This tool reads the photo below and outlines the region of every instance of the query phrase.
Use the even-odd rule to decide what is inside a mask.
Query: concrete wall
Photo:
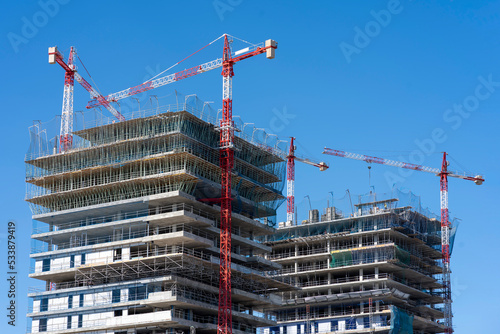
[[[35,313],[40,311],[40,300],[34,300],[33,303],[33,312]]]
[[[60,297],[58,298],[52,298],[48,300],[48,309],[49,311],[56,310],[66,309],[68,305],[68,297]]]
[[[112,290],[118,289],[117,288],[107,291],[101,291],[93,293],[87,293],[83,294],[83,307],[91,307],[100,305],[111,304],[112,302]],[[48,311],[63,311],[68,309],[68,305],[69,297],[67,296],[62,297],[54,296],[44,297],[43,299],[48,298]],[[119,289],[120,291],[120,302],[128,301],[129,292],[128,287]],[[73,294],[72,309],[80,308],[80,293]],[[38,299],[33,301],[33,313],[40,312],[41,301],[42,300]]]
[[[86,259],[85,264],[105,263],[109,263],[113,262],[113,250],[104,250],[106,251],[101,251],[89,253],[85,253],[84,255]],[[71,255],[63,257],[59,257],[50,259],[50,270],[60,270],[67,269],[71,268]],[[82,254],[75,254],[74,257],[74,267],[82,266]],[[35,263],[35,272],[39,273],[43,271],[43,260],[37,260]],[[130,248],[123,248],[122,259],[130,259]]]
[[[318,333],[325,333],[336,330],[332,326],[332,320],[338,320],[338,331],[346,330],[346,318],[343,319],[329,319],[321,320],[317,321],[311,320],[311,325],[310,334],[316,334],[315,329],[315,323],[317,323]],[[284,327],[286,327],[286,334],[303,334],[306,332],[305,327],[305,321],[300,323],[300,328],[298,332],[297,327],[298,323],[284,325],[280,326],[280,333],[283,334],[285,333]],[[356,318],[356,329],[364,329],[364,318],[369,316],[367,314]],[[381,315],[373,315],[373,323],[374,327],[380,327],[386,325],[381,323]],[[270,328],[263,328],[261,334],[270,334]]]
[[[84,295],[84,307],[86,307],[100,305],[108,303],[111,303],[112,299],[112,292],[110,291],[105,291],[107,292],[102,292],[87,294]]]
[[[36,261],[35,264],[35,272],[42,272],[42,261]]]
[[[324,332],[331,331],[331,322],[320,322],[318,325],[318,331],[320,332]]]
[[[86,264],[97,263],[112,263],[113,261],[113,251],[111,250],[107,250],[105,251],[101,251],[87,254],[86,258],[87,258]]]
[[[66,269],[70,268],[70,256],[66,257],[58,258],[51,259],[50,271],[51,270],[55,270]]]

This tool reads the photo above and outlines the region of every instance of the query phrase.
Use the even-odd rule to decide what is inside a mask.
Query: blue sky
[[[324,146],[438,167],[442,151],[447,151],[453,159],[449,169],[465,169],[485,175],[486,181],[480,188],[471,182],[451,179],[449,200],[451,214],[461,219],[452,260],[456,333],[494,333],[499,330],[495,322],[499,308],[498,275],[498,214],[493,211],[500,186],[497,174],[499,141],[500,71],[496,65],[499,58],[500,1],[260,1],[238,0],[199,1],[128,1],[88,2],[44,0],[4,3],[0,22],[3,118],[0,124],[3,156],[0,175],[2,184],[0,220],[1,264],[5,265],[5,235],[9,219],[17,222],[18,282],[18,323],[13,331],[2,312],[0,327],[12,333],[25,333],[26,288],[40,283],[27,280],[31,214],[24,200],[24,156],[29,145],[28,128],[36,120],[48,121],[61,112],[64,71],[57,65],[48,65],[46,48],[56,45],[67,54],[70,46],[75,46],[81,59],[104,95],[142,83],[148,77],[165,69],[225,33],[256,43],[271,38],[279,42],[274,61],[260,56],[236,64],[233,85],[233,113],[284,138],[297,136],[300,154],[327,161],[332,167],[323,174],[309,166],[297,164],[296,196],[301,213],[307,209],[304,196],[309,195],[314,207],[323,208],[331,190],[340,199],[348,188],[353,195],[369,192],[367,165],[363,162],[320,155]],[[439,213],[439,179],[430,174],[415,172],[407,175],[392,167],[373,165],[371,183],[377,192],[389,192],[393,184],[421,196],[424,204]],[[221,105],[221,78],[219,69],[153,91],[160,97],[171,95],[175,89],[186,95],[195,93],[218,109]],[[178,66],[179,70],[221,57],[223,44],[218,42]],[[75,82],[75,110],[84,110],[89,95]],[[5,279],[0,279],[1,310],[7,306]],[[143,107],[150,102],[147,94],[140,98]],[[132,100],[123,103],[122,108],[135,106]],[[81,76],[90,79],[81,67]],[[283,205],[279,212],[284,220]]]

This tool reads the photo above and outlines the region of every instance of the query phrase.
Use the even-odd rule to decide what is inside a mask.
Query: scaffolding
[[[213,119],[204,120],[195,115],[203,115],[188,103],[165,106],[143,111],[141,116],[122,122],[94,121],[94,127],[87,127],[74,131],[73,148],[60,154],[57,147],[50,149],[47,139],[47,130],[37,123],[30,129],[31,139],[30,150],[26,157],[26,176],[27,188],[26,199],[35,215],[138,197],[174,191],[179,191],[203,197],[201,184],[208,182],[220,184],[220,174],[218,144],[219,136]],[[264,133],[261,140],[255,134],[257,130],[240,123],[241,132],[235,139],[236,146],[234,175],[232,188],[236,190],[236,196],[253,202],[254,208],[250,214],[256,217],[270,216],[284,200],[282,193],[285,168],[285,153],[280,146],[281,140],[272,141],[273,136]],[[252,130],[252,137],[247,133]]]

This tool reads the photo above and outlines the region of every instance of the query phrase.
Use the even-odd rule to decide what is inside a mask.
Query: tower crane
[[[298,157],[295,154],[296,147],[294,144],[295,137],[291,137],[289,152],[287,158],[287,222],[293,222],[294,217],[295,205],[294,195],[295,181],[295,161],[299,161],[315,167],[318,167],[320,171],[324,171],[330,167],[324,162],[315,162],[310,160],[310,159]]]
[[[112,106],[83,78],[77,73],[77,68],[74,63],[75,59],[76,51],[74,47],[70,47],[70,52],[67,63],[64,60],[63,56],[56,47],[49,47],[49,63],[52,64],[58,63],[65,71],[65,79],[62,110],[60,135],[59,139],[60,149],[61,153],[68,150],[72,147],[73,117],[73,102],[74,80],[76,79],[96,100],[101,101],[102,105],[106,107],[111,113],[121,121],[126,119]]]
[[[223,101],[222,118],[220,122],[220,156],[221,178],[221,221],[220,244],[220,271],[219,294],[218,317],[218,332],[225,334],[232,334],[232,311],[231,288],[231,220],[232,208],[231,189],[232,171],[234,164],[234,124],[232,116],[232,78],[234,74],[233,68],[234,64],[240,61],[265,52],[268,59],[273,59],[275,56],[275,50],[278,44],[273,40],[266,40],[264,47],[258,47],[252,51],[248,48],[236,52],[234,57],[232,57],[231,46],[228,39],[227,33],[224,37],[224,45],[222,62],[223,90]]]
[[[364,161],[368,163],[375,163],[408,169],[431,173],[440,177],[440,197],[441,219],[441,241],[443,268],[444,304],[444,309],[446,333],[453,333],[452,320],[452,316],[451,280],[450,276],[451,272],[450,263],[450,232],[451,226],[449,222],[448,201],[448,177],[452,177],[470,181],[474,181],[476,185],[480,185],[484,182],[484,178],[480,175],[448,171],[449,162],[447,160],[447,153],[443,152],[441,168],[435,168],[370,156],[336,150],[325,147],[323,154]]]
[[[218,308],[218,333],[225,334],[232,334],[231,268],[231,238],[232,194],[231,185],[234,162],[234,133],[235,129],[232,114],[232,79],[234,75],[233,64],[265,52],[268,59],[274,59],[277,46],[276,41],[270,39],[261,44],[253,45],[233,53],[228,35],[224,33],[223,57],[188,69],[148,81],[139,85],[111,94],[101,98],[95,97],[88,103],[87,108],[91,108],[102,105],[106,106],[121,99],[172,83],[189,77],[222,67],[223,85],[223,92],[222,97],[223,101],[222,118],[218,127],[220,139],[220,155],[219,159],[221,170],[221,196],[220,259],[219,303]],[[212,42],[201,49],[213,43]]]

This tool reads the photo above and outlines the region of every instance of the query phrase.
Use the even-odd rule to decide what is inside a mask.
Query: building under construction
[[[392,195],[382,200],[372,194],[365,198],[361,198],[350,214],[345,215],[335,207],[327,207],[321,217],[318,210],[310,210],[308,219],[298,225],[292,222],[280,223],[280,227],[275,234],[261,237],[265,245],[272,247],[272,252],[265,257],[282,266],[282,270],[276,273],[277,277],[284,279],[299,290],[282,292],[282,304],[279,308],[271,307],[277,314],[278,325],[264,330],[264,334],[337,333],[436,333],[445,332],[443,306],[443,295],[441,241],[440,221],[424,210],[420,209],[419,200],[405,201]],[[406,197],[401,191],[398,197]],[[415,195],[406,194],[410,199]]]
[[[314,209],[302,224],[293,223],[294,201],[295,160],[326,170],[329,165],[296,156],[292,137],[288,155],[277,136],[235,121],[232,115],[232,81],[234,63],[262,54],[273,60],[277,43],[272,39],[256,45],[237,38],[248,46],[236,52],[232,51],[233,36],[225,34],[173,65],[174,67],[220,39],[224,39],[223,57],[162,77],[158,75],[143,83],[104,97],[76,71],[76,49],[71,47],[68,59],[55,47],[49,48],[49,64],[58,63],[66,72],[59,135],[36,123],[32,128],[30,149],[26,157],[27,199],[34,219],[31,277],[43,281],[45,285],[29,293],[33,300],[28,316],[32,319],[29,332],[151,334],[199,332],[256,333],[259,327],[266,333],[294,334],[315,332],[452,333],[450,265],[452,223],[448,220],[447,177],[455,177],[482,184],[483,177],[449,172],[445,152],[441,169],[432,168],[325,148],[324,154],[428,172],[440,176],[441,216],[439,220],[421,210],[419,206],[405,204],[396,197],[360,200],[349,216],[329,204],[322,216]],[[143,111],[137,97],[139,110],[126,117],[122,115],[119,100],[221,67],[223,79],[223,100],[221,116],[196,98],[195,104],[180,103],[160,107],[156,94],[157,107]],[[73,86],[75,80],[93,96],[86,108],[95,108],[93,116],[82,112],[79,127],[73,109]],[[284,201],[283,188],[287,160],[287,221],[275,229],[276,209]],[[112,113],[118,121],[97,114],[101,105]]]
[[[199,104],[177,103],[128,115],[126,121],[118,122],[102,117],[97,117],[72,133],[71,148],[62,150],[57,140],[47,140],[47,133],[40,124],[33,127],[30,150],[26,158],[27,201],[32,211],[34,221],[31,277],[44,282],[42,286],[29,292],[33,302],[28,314],[31,324],[28,332],[67,333],[137,333],[144,334],[187,333],[193,330],[202,333],[215,333],[217,328],[219,282],[220,182],[217,121]],[[233,191],[232,234],[232,324],[234,333],[255,333],[258,327],[276,326],[274,312],[265,311],[281,305],[281,298],[276,293],[293,287],[266,273],[279,270],[281,265],[262,257],[272,249],[256,239],[274,233],[271,222],[284,198],[282,194],[286,154],[277,139],[240,124],[235,137],[235,163],[232,184]]]
[[[57,140],[49,141],[41,124],[31,128],[31,147],[26,158],[27,197],[34,219],[31,277],[43,281],[45,285],[29,292],[33,302],[28,315],[32,320],[29,332],[68,333],[186,333],[193,329],[203,333],[216,332],[217,322],[219,277],[220,177],[217,122],[199,101],[193,105],[188,103],[169,105],[128,115],[127,121],[115,122],[104,117],[96,117],[74,132],[71,150],[61,151]],[[308,219],[299,224],[291,222],[280,223],[278,230],[273,227],[277,208],[284,200],[282,193],[285,171],[286,147],[280,147],[280,141],[241,123],[236,136],[235,167],[233,181],[232,271],[233,333],[256,333],[259,326],[264,333],[296,334],[305,333],[433,333],[444,332],[442,302],[440,221],[409,201],[401,200],[402,193],[379,200],[373,195],[359,200],[351,214],[346,215],[332,205],[323,212],[311,209]]]

